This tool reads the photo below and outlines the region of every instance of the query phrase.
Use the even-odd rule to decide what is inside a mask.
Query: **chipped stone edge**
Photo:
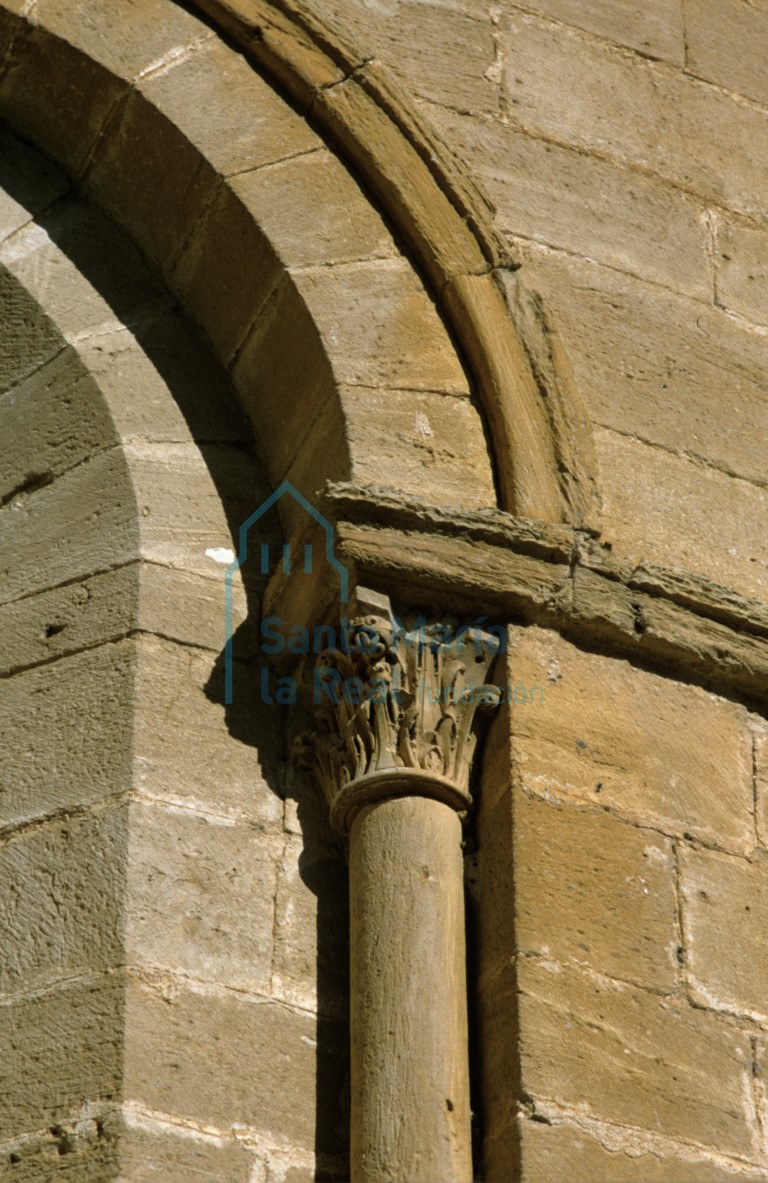
[[[502,615],[504,619],[551,628],[584,648],[623,658],[756,706],[768,703],[768,606],[695,574],[617,558],[592,532],[515,516],[500,510],[468,510],[425,505],[388,489],[346,483],[327,486],[324,505],[336,523],[337,553],[357,579],[415,603],[449,604],[456,610]]]

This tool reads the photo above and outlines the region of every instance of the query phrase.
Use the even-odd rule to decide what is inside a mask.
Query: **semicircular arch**
[[[202,325],[252,420],[273,487],[286,478],[312,498],[328,479],[390,486],[433,503],[479,508],[495,504],[494,475],[484,426],[455,347],[423,282],[354,178],[303,119],[237,54],[200,22],[163,0],[154,0],[155,17],[168,16],[162,31],[150,38],[142,21],[113,20],[110,39],[100,29],[62,22],[60,6],[39,5],[27,20],[3,11],[14,45],[0,88],[0,107],[9,123],[62,163],[88,195],[125,227],[191,315]],[[61,95],[76,95],[63,116]]]

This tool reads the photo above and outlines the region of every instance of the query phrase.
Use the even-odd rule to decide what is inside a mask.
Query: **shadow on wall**
[[[262,468],[247,419],[211,350],[159,284],[150,278],[146,264],[132,243],[99,211],[81,201],[58,175],[55,195],[40,207],[39,193],[29,178],[34,169],[17,166],[25,151],[20,148],[3,171],[6,191],[35,217],[25,230],[55,244],[131,335],[172,396],[215,488],[235,549],[240,526],[267,492]],[[286,830],[295,836],[299,877],[316,901],[316,929],[311,940],[301,939],[302,955],[294,959],[306,1007],[315,990],[317,1011],[316,1132],[317,1178],[343,1178],[348,1138],[348,1123],[344,1098],[348,1073],[347,883],[344,862],[326,818],[326,807],[314,787],[288,770],[285,759],[288,711],[277,704],[270,706],[261,701],[258,668],[254,659],[253,636],[266,580],[255,561],[241,569],[248,616],[234,638],[237,694],[224,711],[229,735],[238,743],[283,757],[272,764],[262,761],[267,790],[286,802]],[[129,438],[160,445],[169,440],[190,442],[186,435],[167,435],[168,418],[160,407],[160,429],[152,422],[143,423],[126,408]],[[214,656],[204,693],[211,702],[224,705],[224,653]],[[107,339],[94,380],[113,378],[128,356],[111,355]],[[106,425],[106,437],[124,445],[126,432],[119,407],[115,423]],[[31,274],[32,295],[58,282],[56,275]],[[282,535],[276,513],[266,525],[268,541],[278,545]],[[57,172],[33,153],[38,176],[42,168],[49,178]],[[124,391],[130,399],[131,383],[142,379],[128,374]],[[0,129],[0,149],[12,138]],[[222,578],[221,617],[224,622],[224,586]],[[183,496],[183,479],[168,473],[178,483]]]
[[[317,1017],[316,1088],[316,1180],[329,1182],[348,1180],[349,1104],[349,953],[348,874],[340,839],[330,827],[327,803],[310,777],[292,767],[289,752],[291,738],[310,724],[300,703],[281,703],[274,698],[274,677],[257,642],[261,598],[268,575],[261,573],[258,545],[239,569],[248,592],[249,613],[232,638],[232,684],[228,688],[226,650],[220,652],[205,691],[211,700],[225,706],[228,731],[237,740],[263,751],[274,747],[274,736],[281,736],[280,774],[269,782],[273,790],[285,800],[285,828],[302,841],[297,866],[302,883],[315,897],[315,932],[301,934],[302,949],[287,953],[298,979],[305,978],[304,987],[316,992]],[[273,509],[265,527],[259,522],[260,542],[267,536],[278,550],[282,545],[271,528],[277,513]],[[311,965],[305,961],[309,946],[315,954]],[[233,529],[233,542],[237,545],[238,530]]]

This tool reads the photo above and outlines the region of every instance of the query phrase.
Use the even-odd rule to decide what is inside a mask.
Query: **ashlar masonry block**
[[[747,1156],[752,1148],[752,1132],[743,1099],[751,1074],[751,1051],[747,1034],[725,1027],[713,1016],[682,1003],[627,986],[618,986],[554,963],[521,959],[517,966],[520,1014],[521,1086],[533,1098],[548,1099],[605,1120],[681,1138],[724,1153]]]
[[[228,709],[223,705],[223,679],[217,678],[215,657],[208,651],[178,645],[150,636],[138,641],[138,656],[134,750],[135,768],[134,786],[139,793],[227,818],[250,822],[266,831],[281,828],[283,809],[281,794],[282,728],[285,707],[265,705],[261,699],[258,677],[248,665],[234,671],[234,701]]]
[[[136,983],[128,994],[125,1087],[127,1096],[139,1105],[167,1114],[179,1114],[196,1122],[226,1131],[235,1125],[244,1132],[262,1133],[285,1144],[328,1151],[343,1150],[344,1128],[340,1105],[346,1067],[338,1051],[342,1026],[273,1001],[257,1000],[234,992],[189,990],[179,983],[162,990]],[[323,1130],[320,1146],[315,1142],[318,1130]],[[316,1095],[317,1103],[306,1103]]]
[[[474,168],[496,207],[496,227],[504,234],[534,241],[576,257],[585,257],[612,269],[628,273],[704,300],[712,299],[711,265],[706,254],[708,235],[702,202],[652,176],[524,132],[512,124],[430,109],[429,119]],[[520,251],[514,246],[512,252],[516,258]],[[527,282],[527,267],[521,273]]]
[[[201,24],[195,21],[197,42],[192,52],[179,56],[162,71],[151,74],[140,83],[141,92],[178,127],[184,138],[206,157],[217,173],[223,176],[242,174],[278,160],[321,148],[322,141],[240,54],[233,51],[215,36],[200,37],[209,31]]]
[[[512,899],[496,898],[496,908],[506,913],[506,927],[513,926],[515,950],[586,967],[609,976],[664,990],[674,990],[677,978],[677,907],[672,843],[655,832],[626,823],[596,808],[592,810],[536,797],[512,786],[509,798],[503,799],[482,825],[481,854],[483,868],[499,863],[488,846],[497,834],[499,843],[508,842],[515,871]],[[509,957],[513,940],[500,938],[495,957]],[[482,945],[483,973],[494,960],[492,948]],[[492,892],[494,884],[483,877],[485,889]]]
[[[610,431],[599,430],[594,434],[603,483],[603,529],[617,556],[636,562],[645,560],[663,567],[691,572],[751,599],[765,602],[768,597],[768,558],[764,549],[768,522],[768,493],[764,488],[717,469]]]
[[[112,805],[22,831],[0,845],[0,944],[4,952],[0,969],[0,994],[13,994],[46,987],[53,980],[107,970],[122,961],[122,917],[127,845],[127,813],[125,805]]]
[[[765,388],[765,339],[716,308],[683,297],[604,266],[536,248],[517,240],[524,264],[520,273],[525,284],[540,294],[567,352],[577,383],[595,423],[676,453],[685,452],[727,472],[758,484],[764,479],[765,461],[761,440],[768,429],[768,401]],[[728,415],[722,415],[723,400],[727,399]]]
[[[764,1023],[768,1021],[765,966],[768,961],[768,864],[763,856],[754,862],[710,851],[698,850],[681,844],[681,875],[686,966],[692,996],[699,1005],[715,1010],[751,1016]]]
[[[600,1132],[590,1132],[578,1125],[578,1117],[573,1125],[567,1121],[550,1124],[520,1118],[518,1123],[523,1174],[526,1183],[549,1183],[566,1179],[571,1183],[704,1183],[762,1183],[764,1172],[758,1165],[750,1169],[740,1160],[728,1165],[719,1154],[709,1155],[693,1145],[674,1149],[668,1145],[663,1150],[651,1137],[645,1145],[642,1132],[602,1126]]]
[[[607,809],[631,821],[674,835],[690,832],[703,842],[746,854],[754,848],[751,739],[744,709],[701,690],[636,668],[627,662],[581,651],[550,631],[529,628],[511,633],[509,664],[516,682],[542,689],[541,699],[511,706],[512,755],[520,786],[543,798],[571,799]]]
[[[731,91],[735,91],[768,106],[768,83],[764,68],[768,47],[768,23],[764,7],[735,0],[683,0],[686,36],[687,64],[691,72]]]
[[[71,1118],[86,1098],[94,1101],[119,1099],[123,1052],[124,985],[120,975],[94,975],[25,997],[14,996],[2,999],[0,1033],[0,1140],[14,1138],[22,1131],[35,1131]]]
[[[276,878],[283,851],[282,837],[270,837],[256,828],[187,809],[144,800],[131,804],[125,911],[126,956],[131,964],[147,965],[235,989],[269,995],[271,977]]]
[[[2,823],[6,825],[36,818],[54,811],[80,806],[128,791],[132,783],[132,747],[131,720],[134,702],[136,659],[134,641],[121,640],[1,679],[4,726],[0,754],[2,774]]]
[[[768,322],[768,234],[764,227],[755,225],[745,219],[723,216],[717,219],[715,258],[718,302],[724,307],[755,324],[765,326]]]
[[[525,7],[544,16],[576,26],[598,37],[636,50],[645,56],[663,59],[681,66],[685,64],[685,34],[682,13],[677,5],[664,0],[652,0],[640,5],[631,0],[583,0],[577,7],[569,0],[526,0]]]
[[[510,119],[532,134],[591,151],[656,173],[674,184],[731,209],[759,216],[767,211],[766,160],[768,156],[768,112],[739,102],[720,90],[663,65],[633,55],[569,28],[551,25],[525,12],[511,12],[503,20],[504,70],[503,86]]]

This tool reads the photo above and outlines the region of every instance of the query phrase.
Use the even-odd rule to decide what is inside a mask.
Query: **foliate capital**
[[[332,821],[343,832],[347,832],[357,811],[365,805],[387,797],[413,795],[433,796],[462,811],[471,804],[468,786],[476,738],[472,728],[477,709],[496,707],[501,700],[501,688],[487,682],[488,671],[501,646],[500,629],[491,631],[447,617],[432,619],[412,616],[403,621],[394,617],[387,597],[358,588],[354,613],[341,623],[337,648],[326,649],[317,656],[313,677],[314,729],[298,740],[300,762],[317,779],[330,805]]]

